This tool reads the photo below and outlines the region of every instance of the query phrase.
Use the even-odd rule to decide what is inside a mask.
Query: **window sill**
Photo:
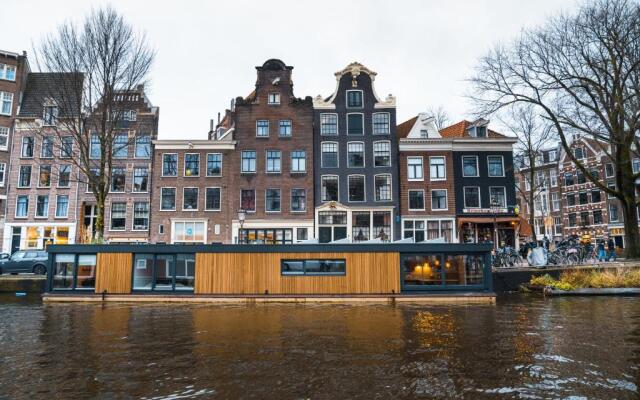
[[[412,182],[424,182],[424,179],[407,179],[407,181]]]
[[[305,175],[308,173],[305,171],[292,171],[291,170],[290,175]]]
[[[34,219],[43,220],[44,220],[48,219],[48,215],[46,216],[35,216]]]
[[[259,139],[267,139],[271,136],[260,136],[256,135],[256,138]]]
[[[218,175],[206,175],[207,178],[220,178],[223,176],[220,174]]]
[[[133,191],[130,193],[135,194],[149,194],[149,191]]]
[[[161,175],[161,178],[176,178],[179,176],[175,175]]]
[[[68,216],[55,216],[54,219],[60,220],[64,219],[68,219]]]
[[[221,209],[206,209],[203,211],[208,212],[221,212]]]
[[[174,209],[161,209],[158,211],[163,212],[174,212],[176,211],[175,207]]]
[[[430,181],[433,182],[440,182],[447,181],[446,177],[444,178],[431,178]]]
[[[183,175],[183,178],[198,178],[201,176],[199,175]]]

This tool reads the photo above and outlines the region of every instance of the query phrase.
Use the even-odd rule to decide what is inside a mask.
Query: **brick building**
[[[564,234],[563,226],[562,186],[559,177],[559,160],[562,153],[561,147],[542,149],[536,157],[534,170],[535,176],[531,182],[531,169],[528,165],[528,160],[518,160],[516,168],[516,189],[517,201],[522,218],[529,221],[530,213],[534,212],[534,222],[533,231],[536,240],[542,240],[545,236],[554,242],[560,240]],[[534,192],[533,211],[528,200],[532,191]]]
[[[12,146],[12,139],[15,128],[15,120],[26,84],[26,78],[30,70],[26,53],[21,54],[0,50],[0,237],[3,237],[4,225],[7,209],[7,193],[9,186],[8,174],[10,169],[10,150]]]
[[[152,148],[152,141],[157,139],[159,116],[159,108],[152,105],[146,94],[143,85],[130,92],[116,94],[122,98],[124,112],[118,123],[116,136],[114,141],[113,160],[109,193],[105,202],[104,239],[110,243],[148,242],[151,207],[150,199],[151,177],[153,169]],[[78,203],[80,208],[79,212],[78,243],[87,242],[91,240],[97,214],[97,208],[94,194],[90,190],[87,179],[81,179],[80,191]],[[100,151],[100,141],[94,132],[88,132],[92,138],[89,158],[95,161],[95,167],[99,167]]]
[[[78,117],[59,113],[56,99],[50,98],[49,85],[57,85],[62,78],[60,73],[29,73],[18,116],[16,120],[14,135],[11,146],[11,166],[8,180],[10,189],[7,198],[8,209],[3,239],[3,252],[12,253],[18,249],[42,249],[49,243],[74,243],[76,235],[76,222],[78,218],[78,171],[70,159],[74,156],[73,143],[70,132],[66,137],[60,119]]]
[[[157,243],[232,243],[231,221],[236,208],[230,198],[232,192],[239,187],[233,180],[231,157],[237,143],[230,136],[223,134],[220,139],[210,140],[154,140],[154,167],[152,177],[153,184],[151,209],[154,211],[151,219],[150,242]]]
[[[374,81],[377,74],[361,64],[354,62],[336,73],[336,91],[327,99],[317,96],[314,100],[314,153],[316,238],[322,243],[343,239],[359,242],[375,239],[392,240],[400,237],[399,223],[400,215],[398,185],[398,140],[396,134],[396,101],[392,94],[381,100],[374,90]]]
[[[228,197],[234,209],[230,209],[232,216],[232,241],[240,243],[290,243],[311,238],[313,234],[313,206],[314,202],[313,181],[313,111],[311,98],[299,99],[293,94],[292,67],[285,65],[281,60],[269,59],[261,66],[256,67],[257,75],[255,90],[246,97],[237,97],[232,113],[234,122],[233,138],[237,143],[236,151],[229,155],[230,170],[233,187]],[[241,220],[241,213],[246,220]]]
[[[397,126],[397,135],[399,139],[399,158],[400,202],[402,233],[402,238],[412,238],[417,242],[433,239],[442,238],[447,242],[457,242],[456,218],[453,161],[453,140],[441,136],[437,129],[433,118],[423,112]]]

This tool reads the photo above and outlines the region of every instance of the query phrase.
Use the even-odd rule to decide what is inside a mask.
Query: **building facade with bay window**
[[[335,73],[336,89],[328,99],[318,96],[314,99],[314,163],[315,189],[315,236],[322,243],[345,239],[355,243],[376,239],[391,241],[399,237],[398,152],[398,143],[396,135],[396,100],[391,94],[383,100],[376,95],[373,83],[377,74],[361,64],[353,63]]]
[[[256,244],[289,244],[313,238],[313,206],[314,202],[313,181],[313,107],[311,97],[297,98],[293,94],[292,67],[277,59],[269,59],[261,66],[257,66],[257,79],[255,88],[248,96],[236,98],[230,114],[235,122],[231,136],[237,143],[236,149],[230,156],[233,187],[229,195],[233,243]]]

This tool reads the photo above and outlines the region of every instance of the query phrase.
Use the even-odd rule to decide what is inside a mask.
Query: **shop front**
[[[497,242],[500,246],[507,245],[515,248],[517,244],[516,238],[516,234],[519,224],[519,219],[516,217],[460,217],[458,220],[458,225],[460,240],[461,243],[486,243],[493,242],[495,236],[497,233]]]
[[[241,223],[237,219],[232,222],[233,239],[233,243],[240,244],[293,244],[305,240],[311,239],[311,234],[313,231],[313,221],[309,220],[246,220]]]
[[[316,209],[316,236],[320,243],[326,243],[337,240],[348,239],[353,243],[363,242],[375,239],[379,239],[385,242],[392,241],[394,236],[393,227],[393,207],[370,208],[348,207],[336,202],[332,202],[322,205]]]
[[[9,223],[4,226],[3,252],[10,254],[18,250],[35,249],[45,250],[50,244],[71,244],[75,243],[76,225],[71,223],[49,223],[45,224],[37,223],[26,223],[22,224],[14,223]]]

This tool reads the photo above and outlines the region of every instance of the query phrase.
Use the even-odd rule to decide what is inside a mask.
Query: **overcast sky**
[[[494,43],[511,39],[523,28],[537,25],[556,12],[575,8],[577,0],[515,1],[511,0],[475,1],[301,1],[129,1],[110,2],[136,27],[146,31],[158,54],[150,76],[149,98],[153,104],[160,107],[160,138],[206,139],[209,120],[228,107],[232,98],[246,95],[253,90],[256,77],[255,67],[270,58],[279,58],[293,67],[294,91],[298,97],[332,94],[335,86],[334,73],[353,61],[358,61],[377,72],[376,91],[381,98],[392,92],[397,98],[397,122],[402,122],[430,106],[442,105],[455,120],[465,117],[470,107],[463,95],[468,89],[465,80],[470,74],[475,61]],[[93,8],[107,3],[100,1],[41,1],[24,0],[5,2],[0,15],[0,50],[32,52],[33,44],[67,19],[80,20]]]

